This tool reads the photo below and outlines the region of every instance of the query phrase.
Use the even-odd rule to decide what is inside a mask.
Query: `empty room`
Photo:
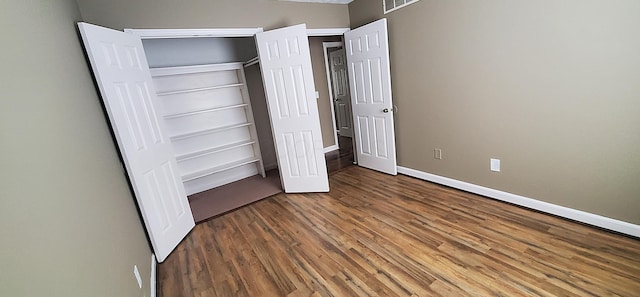
[[[35,0],[0,2],[0,23],[3,29],[1,125],[2,203],[0,207],[0,296],[635,296],[640,294],[640,2],[629,0],[603,1],[321,0]]]

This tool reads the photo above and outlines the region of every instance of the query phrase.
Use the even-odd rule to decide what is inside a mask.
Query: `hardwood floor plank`
[[[640,240],[449,188],[404,176],[389,176],[352,165],[330,175],[331,193],[280,194],[249,205],[199,224],[158,269],[158,296],[384,296],[640,296]]]
[[[270,278],[278,288],[279,292],[282,292],[288,294],[296,290],[296,288],[289,278],[287,274],[285,274],[283,269],[291,270],[293,268],[289,265],[286,265],[287,261],[280,259],[283,254],[282,252],[278,251],[272,241],[260,236],[258,231],[260,228],[256,228],[254,221],[246,216],[247,212],[235,212],[233,217],[237,219],[237,225],[240,232],[252,246],[252,251]]]

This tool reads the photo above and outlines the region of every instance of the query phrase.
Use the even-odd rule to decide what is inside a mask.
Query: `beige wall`
[[[385,16],[389,23],[393,97],[400,110],[396,117],[396,135],[399,165],[541,200],[633,223],[640,225],[640,85],[640,1],[503,1],[423,0]],[[383,17],[379,0],[357,0],[349,6],[352,27]],[[489,157],[502,159],[502,173],[489,172]],[[433,158],[433,148],[442,148],[444,158],[438,161]]]
[[[259,64],[256,65],[245,68],[245,75],[254,118],[256,131],[257,133],[264,166],[268,170],[278,167],[275,146],[273,138],[272,129],[262,77]]]
[[[325,148],[331,146],[335,145],[335,131],[333,122],[333,118],[331,110],[331,101],[329,95],[329,91],[326,74],[326,69],[323,50],[323,42],[330,42],[341,41],[341,37],[311,37],[309,40],[315,87],[319,94],[319,98],[317,99],[323,142]]]
[[[184,1],[168,0],[78,0],[83,17],[88,22],[117,29],[128,28],[191,28],[214,27],[262,27],[269,29],[304,23],[310,28],[349,27],[348,9],[346,5],[318,4],[286,2],[275,0],[188,0]]]
[[[33,0],[29,1],[0,1],[0,25],[4,45],[0,49],[0,61],[2,76],[2,98],[0,102],[0,162],[2,170],[0,174],[0,296],[149,296],[151,252],[101,107],[80,43],[75,24],[81,18],[75,0]],[[139,289],[133,275],[133,265],[139,265],[145,288]]]

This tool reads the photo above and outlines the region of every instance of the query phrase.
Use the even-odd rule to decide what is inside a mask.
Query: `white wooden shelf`
[[[195,137],[222,131],[233,129],[250,126],[253,124],[251,123],[243,123],[239,124],[226,126],[200,130],[193,132],[186,133],[173,136],[169,137],[171,141],[174,141],[187,138]]]
[[[186,182],[218,173],[249,164],[258,162],[262,159],[253,157],[254,158],[248,158],[218,166],[200,171],[187,174],[183,175],[182,180]]]
[[[223,71],[236,70],[242,67],[243,63],[222,63],[220,64],[209,64],[189,66],[166,67],[154,68],[150,69],[151,74],[153,77],[166,76],[189,74],[201,73],[206,72],[212,72]]]
[[[258,173],[265,177],[264,168],[247,87],[242,63],[217,64],[156,68],[150,70],[158,91],[158,97],[163,107],[163,121],[170,130],[178,133],[169,138],[175,147],[179,147],[182,154],[175,156],[182,174],[182,178],[188,195],[231,182]],[[215,113],[205,116],[198,116],[208,113]]]
[[[169,119],[194,115],[205,113],[220,111],[237,108],[247,107],[250,104],[246,103],[241,103],[243,104],[239,104],[228,106],[220,107],[207,109],[188,112],[176,114],[169,115],[165,115],[164,117],[165,119]]]
[[[242,141],[228,144],[220,146],[210,148],[182,155],[176,156],[178,162],[187,160],[203,156],[236,148],[244,146],[256,144],[256,140],[245,140],[247,141]]]
[[[165,96],[179,94],[198,92],[213,90],[218,89],[237,87],[243,86],[243,84],[241,83],[238,83],[234,84],[229,84],[217,86],[206,87],[189,89],[172,91],[164,92],[157,93],[158,96]]]

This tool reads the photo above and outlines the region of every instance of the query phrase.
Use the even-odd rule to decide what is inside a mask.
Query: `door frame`
[[[257,33],[265,31],[260,26],[255,28],[243,28],[197,29],[139,29],[125,28],[123,32],[136,35],[142,39],[156,39],[179,38],[192,38],[215,37],[253,37]]]
[[[255,28],[214,28],[192,29],[141,29],[125,28],[124,32],[136,35],[143,39],[189,38],[216,37],[254,37],[256,33],[262,32],[265,30],[261,27],[257,27]],[[343,36],[344,33],[351,30],[348,28],[319,28],[317,29],[307,29],[307,35],[310,37],[333,36]]]
[[[343,48],[344,46],[343,42],[323,42],[323,56],[327,80],[327,84],[329,92],[330,105],[331,111],[334,140],[336,149],[339,149],[338,135],[338,131],[336,122],[335,109],[335,105],[333,93],[332,81],[330,69],[329,64],[330,63],[329,58],[328,52],[329,48]],[[324,152],[336,150],[330,147]]]

